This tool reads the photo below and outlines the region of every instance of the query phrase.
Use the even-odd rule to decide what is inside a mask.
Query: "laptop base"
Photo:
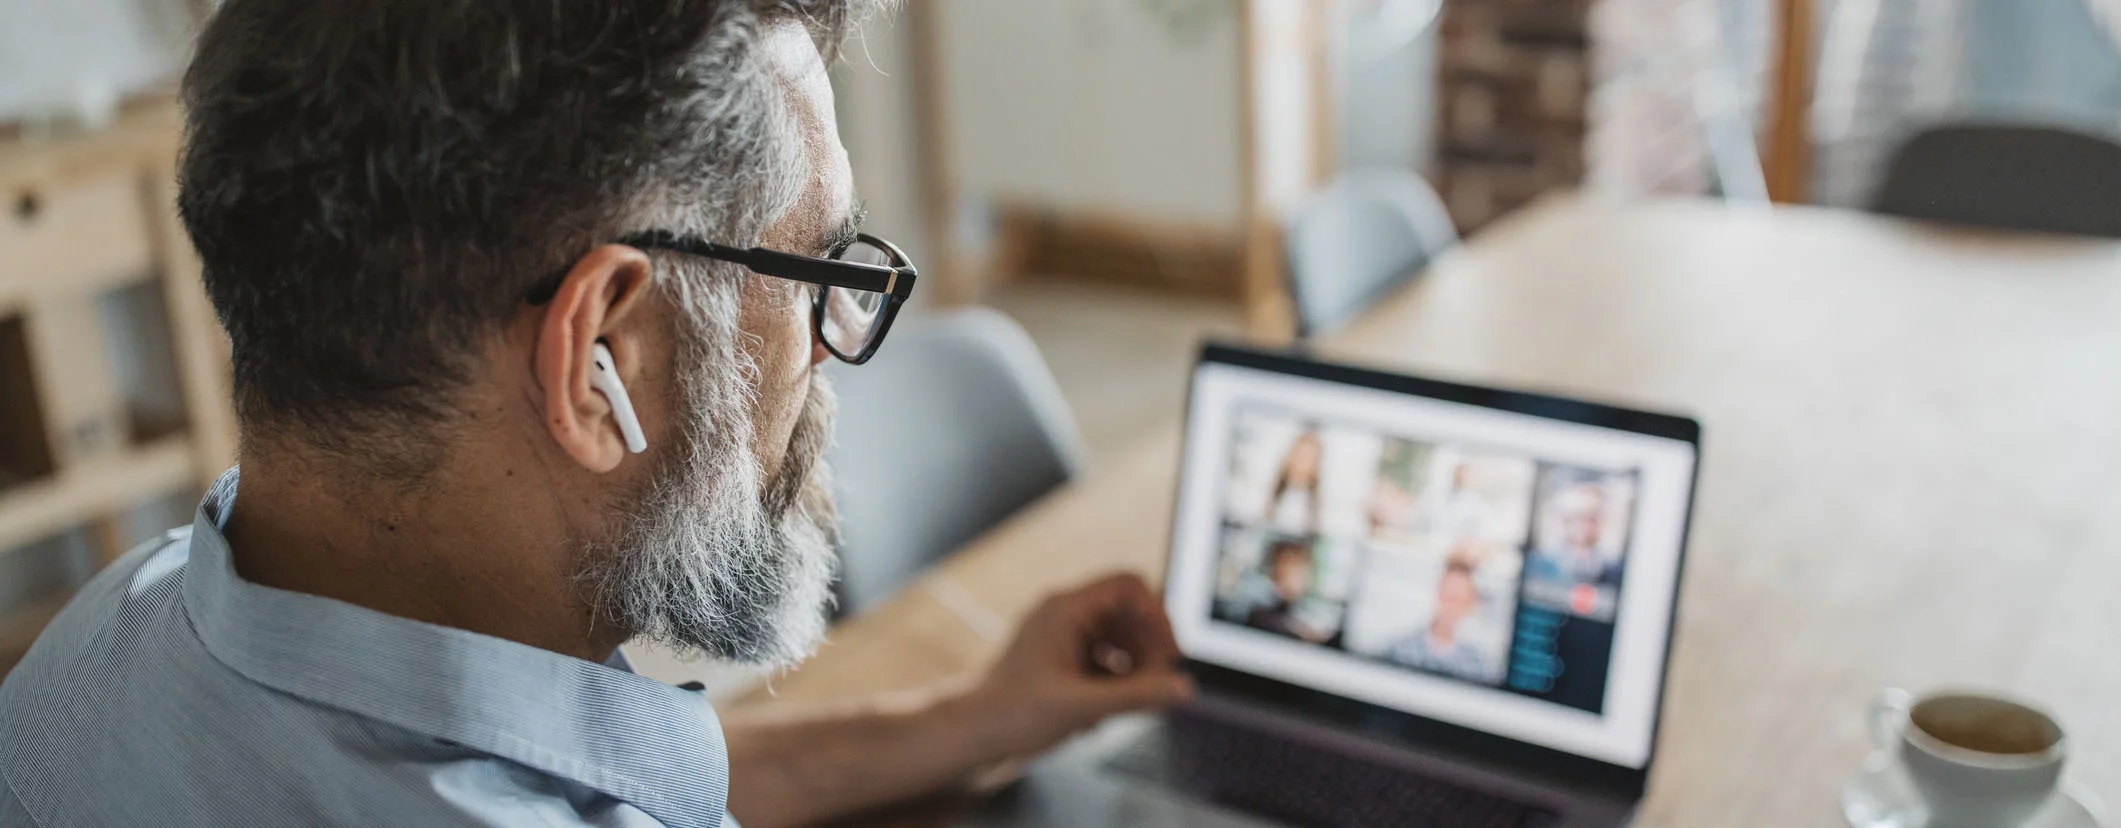
[[[1035,764],[1025,780],[975,805],[952,824],[970,826],[1230,826],[1234,828],[1305,826],[1433,825],[1439,828],[1520,825],[1530,828],[1610,828],[1626,823],[1633,806],[1460,767],[1347,734],[1211,700],[1166,716],[1126,716],[1111,721]],[[1322,773],[1339,770],[1353,782],[1384,786],[1371,792],[1356,791],[1324,779],[1289,778],[1284,787],[1246,783],[1242,774]],[[1203,760],[1220,751],[1276,755],[1291,767],[1233,765]]]

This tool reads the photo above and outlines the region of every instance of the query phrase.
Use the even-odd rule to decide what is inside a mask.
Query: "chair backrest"
[[[2121,145],[2094,136],[2048,127],[1997,125],[1949,125],[1913,135],[1896,152],[1873,202],[1874,211],[1890,215],[2007,229],[2121,237]]]
[[[1355,169],[1299,209],[1289,224],[1286,237],[1287,261],[1300,336],[1326,333],[1348,323],[1389,290],[1426,267],[1433,258],[1458,242],[1455,228],[1439,197],[1425,181],[1413,173],[1395,169]]]
[[[858,612],[893,594],[929,565],[1079,473],[1084,465],[1081,438],[1053,377],[1027,334],[1011,319],[993,310],[972,309],[902,322],[871,362],[860,367],[840,365],[830,369],[840,400],[837,440],[830,452],[844,533],[840,591],[843,612]]]

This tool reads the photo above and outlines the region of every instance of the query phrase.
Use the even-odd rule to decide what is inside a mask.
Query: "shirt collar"
[[[626,671],[493,637],[393,616],[335,600],[257,585],[237,575],[222,528],[235,503],[239,470],[231,469],[215,482],[197,510],[184,582],[184,603],[198,636],[215,659],[253,681],[313,702],[462,745],[591,787],[633,805],[669,826],[717,826],[726,815],[727,755],[719,722],[704,694],[678,689]]]

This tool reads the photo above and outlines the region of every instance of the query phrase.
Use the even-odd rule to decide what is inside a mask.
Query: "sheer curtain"
[[[1586,190],[1627,197],[1656,193],[1697,194],[1719,193],[1738,200],[1765,200],[1756,140],[1761,127],[1772,42],[1772,3],[1755,0],[1600,0],[1591,16],[1593,90],[1590,103]]]
[[[1822,32],[1811,119],[1816,145],[1812,195],[1820,203],[1848,206],[1866,205],[1892,152],[1912,134],[1936,123],[1955,121],[2024,123],[2063,127],[2121,140],[2121,0],[1829,0],[1821,4]]]

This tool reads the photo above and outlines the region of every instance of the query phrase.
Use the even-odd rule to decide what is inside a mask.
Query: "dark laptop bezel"
[[[1204,346],[1187,380],[1187,426],[1190,433],[1193,389],[1201,365],[1216,363],[1326,381],[1683,441],[1695,447],[1695,461],[1684,510],[1664,656],[1656,686],[1650,753],[1642,769],[1626,767],[1205,662],[1188,660],[1187,666],[1205,689],[1325,722],[1384,741],[1444,752],[1478,762],[1631,801],[1642,797],[1655,759],[1674,642],[1673,638],[1701,460],[1699,423],[1694,419],[1536,393],[1475,386],[1320,361],[1305,356],[1210,343]],[[1178,526],[1175,511],[1163,569],[1169,582]],[[1180,486],[1191,463],[1191,436],[1181,442]]]

